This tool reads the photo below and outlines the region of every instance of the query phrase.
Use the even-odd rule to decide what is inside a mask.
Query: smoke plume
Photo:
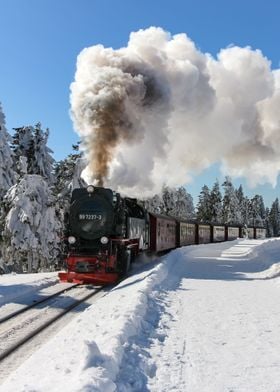
[[[221,50],[216,58],[200,52],[192,41],[184,33],[172,36],[160,28],[151,27],[131,34],[127,47],[116,50],[99,45],[84,49],[78,57],[75,79],[71,86],[71,113],[76,129],[81,136],[88,163],[84,175],[88,182],[109,186],[124,193],[137,196],[149,195],[160,191],[163,184],[174,186],[186,184],[193,176],[212,164],[220,161],[222,170],[227,174],[246,177],[250,185],[269,182],[275,186],[280,168],[280,70],[271,70],[270,61],[258,50],[253,50],[249,47],[242,48],[234,46]]]

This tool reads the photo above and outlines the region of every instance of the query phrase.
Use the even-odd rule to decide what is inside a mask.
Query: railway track
[[[4,364],[18,351],[23,351],[24,347],[49,328],[76,308],[82,305],[89,306],[86,302],[103,290],[103,287],[96,287],[73,285],[37,302],[3,318],[0,321],[0,367],[4,368]],[[0,377],[0,380],[6,377],[5,371]]]
[[[71,286],[58,291],[42,299],[36,300],[33,303],[22,308],[12,312],[5,316],[1,318],[0,319],[0,325],[5,322],[35,307],[39,305],[40,304],[47,302],[51,299],[56,297],[61,294],[73,289],[75,287],[79,285],[77,284],[75,284]]]

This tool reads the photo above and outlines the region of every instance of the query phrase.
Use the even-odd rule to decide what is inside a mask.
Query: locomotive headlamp
[[[68,243],[70,244],[74,244],[76,242],[76,238],[73,236],[69,236],[68,239]]]
[[[104,236],[102,238],[101,236],[100,242],[104,245],[106,245],[107,244],[109,240],[108,237]]]
[[[87,187],[88,194],[89,193],[93,193],[94,191],[94,186],[90,185]]]

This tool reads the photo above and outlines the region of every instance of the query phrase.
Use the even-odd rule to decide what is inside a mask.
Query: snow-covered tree
[[[209,187],[205,184],[202,188],[201,193],[200,191],[197,207],[197,218],[199,221],[206,222],[210,222],[212,218],[211,200]]]
[[[160,195],[157,194],[152,197],[141,201],[140,199],[139,202],[139,203],[143,205],[144,208],[148,211],[152,213],[159,214],[164,214],[164,208],[162,199]]]
[[[55,161],[51,155],[53,152],[47,145],[49,134],[49,128],[44,132],[41,127],[41,123],[37,123],[33,129],[33,139],[28,152],[29,156],[29,161],[28,174],[36,174],[40,175],[48,181],[48,183],[52,184],[54,180],[53,171],[53,167]]]
[[[15,182],[15,173],[12,168],[13,166],[13,158],[11,149],[9,144],[12,140],[6,128],[5,121],[5,116],[2,110],[1,103],[0,106],[0,200],[2,199],[5,193]]]
[[[244,193],[242,185],[240,185],[239,188],[235,191],[237,199],[238,205],[238,221],[235,223],[238,223],[242,225],[248,225],[249,223],[249,214],[250,202],[249,198],[244,195]]]
[[[157,194],[152,197],[139,202],[150,212],[158,214],[161,214],[184,219],[190,219],[194,217],[194,208],[192,196],[188,193],[184,187],[181,187],[177,189],[174,188],[164,187],[161,194]]]
[[[54,171],[56,180],[55,183],[55,193],[61,196],[70,198],[72,190],[76,188],[84,187],[88,184],[82,179],[81,175],[86,166],[86,163],[82,157],[82,155],[79,151],[79,145],[72,145],[74,152],[68,155],[67,158],[56,163]]]
[[[241,219],[241,215],[239,203],[237,195],[231,180],[230,177],[226,177],[224,182],[223,185],[224,190],[223,205],[223,223],[229,224],[233,224],[240,223]]]
[[[35,127],[29,126],[17,128],[14,128],[15,132],[13,139],[12,146],[15,158],[15,169],[20,176],[23,176],[21,162],[22,157],[25,157],[27,161],[27,174],[35,174],[40,175],[47,180],[48,184],[52,184],[54,180],[53,171],[53,167],[55,161],[51,155],[52,151],[47,145],[49,134],[49,130],[43,131],[39,122]]]
[[[270,222],[270,209],[267,207],[265,211],[265,218],[264,227],[266,228],[267,234],[266,232],[267,236],[268,237],[272,237],[273,235],[273,230],[272,226]]]
[[[168,187],[166,186],[164,186],[162,192],[163,209],[165,214],[171,216],[173,216],[176,202],[176,190]]]
[[[62,229],[65,234],[67,232],[68,216],[71,196],[73,189],[87,186],[86,182],[82,179],[81,175],[86,165],[86,163],[82,157],[82,155],[79,151],[79,145],[74,145],[73,148],[74,152],[70,154],[65,159],[60,161],[55,164],[54,174],[56,180],[54,186],[54,192],[56,196],[57,204],[57,209],[59,216],[60,221],[62,224]],[[62,242],[62,246],[61,251],[64,252],[64,242]]]
[[[280,211],[279,200],[277,197],[274,202],[272,204],[269,215],[269,225],[271,228],[271,232],[272,236],[279,236],[280,234]]]
[[[212,223],[218,222],[222,222],[222,195],[220,190],[220,186],[218,180],[216,180],[211,191],[210,196],[211,220]]]
[[[17,128],[14,128],[14,134],[12,138],[12,143],[11,147],[13,151],[14,157],[14,169],[20,177],[25,174],[22,170],[22,157],[26,157],[26,168],[28,168],[30,160],[32,159],[32,148],[33,140],[32,127],[21,127]]]
[[[176,190],[175,195],[175,205],[173,213],[175,213],[173,215],[178,218],[186,219],[190,219],[194,218],[195,213],[194,212],[193,198],[192,197],[186,190],[184,187],[181,187]]]
[[[6,263],[15,265],[18,271],[26,271],[30,272],[53,268],[58,261],[58,257],[60,250],[61,228],[61,223],[55,207],[55,201],[47,181],[38,175],[24,175],[17,184],[10,188],[4,198],[4,206],[6,213],[2,247],[3,253],[3,257]]]
[[[256,195],[251,199],[250,203],[249,216],[249,220],[248,224],[256,226],[255,225],[263,226],[265,222],[265,207],[263,199],[261,195]]]
[[[250,220],[250,199],[246,196],[245,195],[243,202],[241,206],[241,222],[239,222],[243,225],[247,225],[248,227]]]

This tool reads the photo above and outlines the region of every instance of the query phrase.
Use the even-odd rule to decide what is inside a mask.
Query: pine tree
[[[175,207],[176,201],[176,194],[175,196],[176,190],[170,188],[164,185],[162,193],[163,209],[164,214],[171,216],[175,215],[174,214]]]
[[[13,157],[11,149],[9,144],[12,139],[8,132],[6,128],[5,121],[5,116],[2,110],[2,107],[0,103],[0,199],[1,201],[7,190],[15,183],[16,177],[14,170],[12,169],[13,165]]]
[[[57,201],[56,205],[57,213],[62,224],[62,229],[63,233],[67,233],[67,217],[69,212],[71,196],[73,189],[83,187],[87,185],[85,181],[81,178],[81,174],[84,169],[86,165],[79,150],[79,144],[71,146],[73,147],[73,153],[69,154],[67,158],[56,163],[54,170],[55,177],[54,192]],[[62,243],[61,253],[65,252],[64,251],[64,243]]]
[[[245,195],[243,202],[241,206],[241,224],[248,226],[249,225],[250,217],[250,199],[246,196]]]
[[[60,251],[60,242],[62,226],[55,205],[55,200],[48,184],[40,175],[24,175],[17,184],[10,188],[4,197],[5,221],[2,248],[4,259],[7,264],[15,264],[15,270],[20,272],[24,271],[31,272],[53,268],[57,264]]]
[[[236,191],[236,195],[238,203],[238,222],[236,223],[239,223],[245,226],[246,224],[246,227],[249,223],[249,212],[250,200],[244,194],[242,185],[240,185],[238,189]]]
[[[30,126],[14,128],[15,132],[12,143],[15,159],[15,169],[20,177],[27,173],[28,174],[34,174],[41,175],[50,184],[52,184],[54,180],[53,173],[54,160],[51,155],[52,151],[47,145],[49,134],[49,130],[43,131],[39,122],[35,127]],[[23,157],[26,160],[27,172],[23,165],[24,162]]]
[[[263,226],[265,221],[265,209],[264,202],[262,196],[258,195],[256,195],[251,199],[250,204],[249,223],[251,225],[256,226]]]
[[[272,237],[273,235],[273,230],[272,226],[270,222],[270,209],[267,207],[265,211],[265,222],[264,226],[266,229],[267,233],[267,237]]]
[[[164,186],[162,194],[157,194],[150,198],[138,202],[151,213],[160,214],[166,215],[178,218],[187,219],[192,219],[194,216],[194,208],[192,196],[188,193],[184,187],[181,187],[177,189],[173,188],[165,187]]]
[[[32,127],[21,127],[17,128],[13,128],[15,132],[12,138],[12,142],[11,147],[13,151],[14,159],[14,163],[13,167],[16,173],[20,176],[22,176],[27,173],[28,169],[30,165],[30,161],[32,158],[32,152],[33,154],[32,147],[34,142],[33,140]],[[25,167],[24,170],[22,165],[23,161],[22,157],[26,158],[26,172],[25,174]]]
[[[209,204],[210,202],[211,217],[210,221],[214,223],[217,222],[222,222],[222,195],[220,191],[220,188],[218,180],[216,180],[211,191],[210,195],[210,199]]]
[[[141,201],[139,199],[139,203],[148,211],[155,214],[164,214],[164,207],[162,199],[160,195],[157,194],[152,197]]]
[[[193,200],[192,196],[188,193],[184,187],[179,187],[175,192],[175,201],[174,216],[178,218],[187,219],[191,219],[195,216],[194,209]]]
[[[223,204],[223,223],[228,224],[236,224],[240,223],[241,216],[240,211],[237,195],[231,180],[230,177],[227,176],[223,184],[224,191]]]
[[[212,218],[211,200],[210,191],[207,185],[204,185],[200,193],[198,202],[197,207],[197,218],[199,221],[206,222],[210,222]]]
[[[273,236],[279,236],[280,234],[280,211],[279,200],[277,197],[274,202],[272,204],[271,209],[269,215],[269,222]]]
[[[44,132],[41,127],[41,123],[35,124],[35,128],[32,127],[33,134],[33,138],[30,145],[27,153],[29,158],[28,173],[33,174],[41,175],[50,184],[54,183],[53,168],[55,160],[53,159],[51,155],[53,152],[47,145],[49,134],[49,128]]]
[[[86,165],[85,161],[83,160],[81,152],[79,152],[79,144],[72,146],[73,152],[65,159],[60,161],[55,164],[54,172],[56,180],[55,185],[55,193],[61,197],[68,197],[70,200],[72,190],[76,188],[84,187],[88,184],[82,179],[81,174],[84,169]]]

